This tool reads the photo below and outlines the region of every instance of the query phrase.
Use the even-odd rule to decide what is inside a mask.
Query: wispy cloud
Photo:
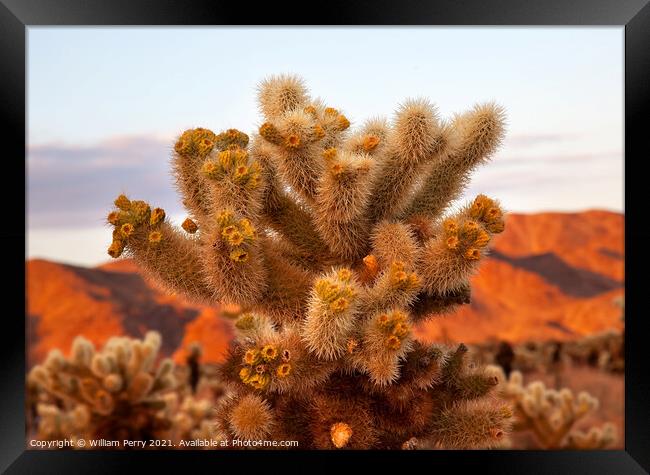
[[[183,212],[169,172],[172,138],[141,135],[115,138],[90,146],[51,144],[30,147],[28,155],[28,217],[30,229],[86,227],[100,225],[116,194],[122,192],[143,199],[177,214]],[[532,135],[515,138],[515,143],[528,146],[513,150],[512,141],[507,142],[489,166],[481,167],[473,178],[468,192],[507,193],[529,198],[517,201],[525,204],[523,211],[535,211],[534,195],[539,201],[540,208],[577,209],[584,206],[622,209],[623,174],[621,153],[615,150],[600,152],[567,153],[559,143],[570,141],[570,137],[558,134]],[[566,189],[560,196],[556,191],[560,188]],[[553,143],[552,152],[545,146]]]
[[[151,201],[157,205],[170,208],[169,212],[177,212],[180,208],[169,173],[169,163],[171,140],[147,136],[117,137],[91,146],[81,146],[62,144],[41,145],[29,148],[27,162],[28,184],[28,218],[30,228],[91,226],[101,223],[114,197],[121,191]]]

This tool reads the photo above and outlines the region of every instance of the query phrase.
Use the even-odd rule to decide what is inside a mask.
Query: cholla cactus
[[[77,337],[73,343],[71,354],[68,359],[58,350],[52,350],[43,364],[35,366],[28,375],[29,383],[35,385],[51,399],[52,404],[39,404],[38,409],[39,420],[38,437],[47,439],[66,437],[74,438],[118,440],[147,440],[158,436],[170,428],[170,420],[163,415],[167,403],[164,395],[174,388],[173,361],[166,359],[156,366],[156,359],[160,345],[160,334],[150,331],[143,340],[118,337],[109,339],[101,351],[96,351],[91,343],[82,337]]]
[[[624,372],[624,337],[623,333],[613,330],[603,332],[586,336],[580,340],[567,344],[566,352],[572,360],[578,363],[585,364],[605,370],[615,372]]]
[[[125,252],[147,273],[171,291],[198,302],[234,304],[246,310],[235,323],[239,334],[220,373],[233,392],[221,406],[217,420],[222,438],[298,440],[301,448],[394,448],[418,446],[415,439],[441,447],[491,447],[504,437],[511,417],[510,408],[486,397],[497,381],[479,369],[467,367],[465,345],[451,351],[414,340],[412,327],[430,316],[448,312],[470,300],[469,284],[494,235],[504,230],[503,210],[496,201],[482,194],[455,211],[442,215],[467,184],[470,173],[493,154],[504,135],[504,113],[495,103],[482,104],[445,122],[428,100],[408,100],[398,109],[392,122],[374,118],[350,134],[350,120],[340,111],[310,97],[300,78],[279,75],[260,83],[258,100],[264,120],[252,138],[234,128],[218,134],[202,127],[185,131],[174,145],[173,170],[189,216],[180,230],[169,224],[162,209],[119,195],[107,221],[115,227],[109,253],[114,258]]]
[[[602,428],[593,427],[586,431],[580,430],[575,427],[584,417],[598,408],[599,400],[585,392],[581,392],[576,396],[569,388],[564,388],[559,391],[547,388],[541,381],[535,381],[524,387],[522,372],[513,371],[508,379],[499,366],[489,366],[486,370],[496,376],[500,380],[499,391],[505,397],[513,402],[515,410],[514,431],[532,431],[540,447],[546,449],[602,449],[616,441],[615,427],[610,423],[604,424]]]
[[[77,442],[80,438],[85,440],[92,437],[90,422],[91,416],[87,405],[77,405],[69,410],[62,409],[53,404],[41,403],[37,405],[37,413],[38,423],[36,437],[40,440],[56,440],[69,439],[74,447],[78,446]]]
[[[184,448],[201,448],[206,449],[211,448],[211,441],[218,441],[214,418],[214,405],[212,401],[208,399],[203,399],[192,396],[185,396],[179,405],[176,398],[170,406],[172,414],[171,416],[172,426],[172,440],[176,448],[183,448],[183,443],[187,444]],[[189,443],[194,443],[194,445],[189,445]]]

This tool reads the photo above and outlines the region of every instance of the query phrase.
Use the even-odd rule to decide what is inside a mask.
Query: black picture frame
[[[219,1],[147,0],[0,0],[0,113],[4,117],[2,209],[1,239],[3,296],[9,305],[4,314],[0,366],[0,438],[0,469],[12,473],[113,473],[123,470],[152,470],[151,463],[184,470],[248,469],[251,463],[281,460],[285,467],[299,466],[307,471],[317,458],[320,469],[338,469],[354,463],[353,456],[386,465],[386,469],[420,467],[434,471],[471,470],[504,473],[636,474],[650,472],[650,365],[643,349],[649,335],[643,331],[643,273],[649,266],[647,211],[649,204],[642,167],[650,155],[648,133],[644,125],[650,103],[650,0],[535,0],[478,0],[426,2],[414,0],[389,1],[369,0],[266,4],[264,8],[257,5]],[[625,449],[616,451],[469,451],[325,453],[137,452],[89,452],[27,450],[25,446],[24,391],[25,363],[25,325],[18,312],[25,312],[25,261],[19,251],[25,249],[25,208],[20,209],[20,181],[26,185],[25,159],[26,77],[26,28],[38,25],[264,25],[468,25],[575,26],[617,25],[625,28],[625,185],[626,307],[630,314],[626,319],[625,422]]]

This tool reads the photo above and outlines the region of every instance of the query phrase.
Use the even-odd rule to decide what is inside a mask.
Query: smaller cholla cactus
[[[181,441],[189,445],[184,448],[199,448],[208,449],[212,448],[212,441],[217,441],[217,434],[214,419],[214,406],[213,402],[207,399],[201,399],[190,396],[186,396],[173,410],[173,415],[171,415],[173,439],[176,448],[182,448]]]
[[[615,372],[623,372],[625,367],[624,356],[624,335],[620,332],[612,330],[586,336],[579,340],[566,345],[566,352],[573,362],[584,364],[604,370]]]
[[[86,439],[92,436],[90,432],[90,423],[91,415],[87,405],[78,405],[70,410],[64,410],[52,404],[39,403],[37,407],[38,424],[37,431],[37,436],[39,440],[55,440],[68,439],[72,441],[73,447],[79,446],[76,442],[80,439]]]
[[[575,429],[576,424],[587,415],[598,408],[599,400],[585,392],[581,392],[576,396],[569,388],[564,388],[559,391],[547,388],[541,381],[535,381],[524,387],[522,372],[513,371],[508,380],[499,366],[490,366],[486,369],[496,375],[500,382],[499,389],[503,397],[511,400],[515,409],[514,431],[532,431],[541,449],[602,449],[613,443],[616,439],[615,427],[610,423],[604,424],[602,428],[593,427],[586,431]]]
[[[56,435],[113,440],[145,440],[156,438],[170,428],[170,420],[163,415],[169,400],[164,396],[175,387],[174,364],[169,358],[155,365],[161,342],[160,335],[155,332],[148,332],[143,341],[119,336],[109,339],[101,351],[96,351],[92,343],[82,337],[77,337],[73,343],[71,355],[67,358],[58,350],[51,351],[43,363],[34,367],[28,375],[29,382],[35,385],[53,401],[53,405],[39,405],[38,412],[40,418],[38,431],[44,438]]]

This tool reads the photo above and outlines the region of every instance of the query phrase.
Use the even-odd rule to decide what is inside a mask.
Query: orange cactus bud
[[[126,211],[130,210],[131,204],[131,202],[123,193],[116,198],[114,202],[115,206],[119,208],[121,210]]]
[[[190,218],[186,218],[183,222],[181,226],[184,230],[190,234],[193,234],[197,232],[198,228],[198,227],[195,222],[191,219]]]
[[[340,130],[345,130],[350,127],[350,123],[348,119],[343,115],[339,115],[337,119],[337,125]]]
[[[301,140],[299,135],[295,134],[291,134],[286,138],[285,142],[285,146],[289,148],[295,149],[301,146]]]
[[[449,249],[457,249],[459,242],[459,240],[457,236],[453,235],[449,237],[448,237],[446,241],[446,244]]]
[[[380,141],[379,137],[373,135],[369,135],[364,138],[363,143],[363,149],[367,152],[369,152],[375,149],[380,142]]]
[[[316,124],[313,129],[314,133],[314,137],[318,140],[319,140],[325,137],[325,132],[323,128],[320,124]]]
[[[486,225],[486,229],[491,232],[491,233],[496,234],[503,232],[505,228],[505,223],[502,221],[496,221],[498,222],[491,223]]]
[[[485,212],[484,216],[486,221],[491,222],[501,219],[502,215],[502,212],[499,208],[495,207],[491,207]]]
[[[337,149],[335,148],[328,148],[330,149],[326,149],[323,153],[323,156],[326,161],[330,161],[332,159],[336,157],[337,153]]]
[[[348,354],[353,354],[359,344],[358,343],[355,339],[349,339],[347,343],[347,350]]]
[[[108,223],[112,224],[113,225],[119,225],[120,215],[119,211],[113,211],[108,214],[107,219]]]
[[[484,247],[489,243],[490,239],[490,235],[486,232],[482,230],[481,230],[475,240],[474,243],[477,247]]]
[[[352,428],[348,424],[341,422],[339,422],[332,425],[330,432],[331,440],[333,444],[336,448],[341,448],[345,447],[348,443],[353,434]]]
[[[281,142],[282,138],[280,133],[274,125],[268,122],[266,122],[260,127],[259,132],[262,137],[269,142],[274,144],[278,144]]]
[[[458,230],[458,224],[456,220],[452,218],[448,218],[444,220],[443,225],[445,232],[450,234],[452,233],[456,233]]]
[[[124,249],[124,243],[120,241],[114,240],[111,244],[108,249],[108,254],[113,258],[119,258],[122,253]]]

